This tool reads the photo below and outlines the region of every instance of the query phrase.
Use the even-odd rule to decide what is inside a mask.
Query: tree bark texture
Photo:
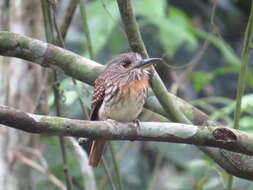
[[[241,153],[253,156],[253,135],[251,134],[229,128],[212,126],[211,125],[201,126],[191,125],[178,123],[158,122],[142,122],[138,125],[135,123],[120,123],[112,120],[102,121],[97,121],[75,120],[65,118],[37,115],[17,110],[4,106],[0,106],[0,124],[8,125],[8,126],[31,133],[37,133],[46,135],[50,135],[84,137],[88,137],[92,139],[101,138],[109,140],[131,140],[154,141],[170,142],[179,143],[192,144],[200,146],[214,147],[223,148],[222,154],[229,156],[225,150]],[[253,180],[252,174],[248,176],[244,176],[244,178]]]
[[[26,111],[33,112],[34,110],[35,101],[39,93],[42,79],[42,72],[43,68],[25,61],[12,58],[0,57],[0,104],[12,106]],[[1,127],[0,132],[0,147],[1,151],[0,158],[0,187],[6,190],[18,190],[22,189],[26,190],[33,189],[33,183],[31,169],[30,167],[20,164],[15,156],[15,152],[19,151],[22,147],[31,146],[33,139],[34,139],[32,135],[13,129],[5,127]],[[41,20],[40,1],[2,0],[0,3],[0,30],[7,30],[30,36],[36,38],[41,38]]]

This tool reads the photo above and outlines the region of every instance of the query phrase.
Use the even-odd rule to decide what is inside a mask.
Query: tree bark
[[[253,136],[252,134],[229,128],[213,126],[210,125],[200,126],[178,123],[158,122],[142,122],[138,125],[135,123],[122,123],[111,120],[103,121],[98,121],[76,120],[59,117],[37,115],[17,110],[4,106],[0,106],[0,123],[11,127],[31,133],[37,133],[45,135],[61,135],[79,137],[88,137],[92,139],[101,138],[109,140],[127,140],[158,141],[180,143],[191,144],[203,146],[216,147],[223,148],[235,152],[251,155],[253,155]]]
[[[36,97],[40,89],[40,83],[42,80],[42,68],[36,65],[20,60],[12,58],[10,59],[0,57],[0,78],[1,82],[0,93],[0,104],[8,105],[28,111],[33,112]],[[15,152],[19,151],[23,147],[30,146],[32,141],[32,135],[13,129],[5,128],[7,127],[1,127],[0,132],[0,146],[2,151],[0,155],[0,186],[6,190],[18,190],[22,189],[27,190],[34,189],[31,171],[30,167],[20,164],[15,156]],[[23,34],[36,38],[41,38],[41,24],[40,1],[2,0],[0,3],[0,30],[8,30]]]

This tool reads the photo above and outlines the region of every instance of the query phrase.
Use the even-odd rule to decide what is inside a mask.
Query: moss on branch
[[[111,120],[101,121],[92,121],[68,119],[59,117],[43,116],[24,112],[4,106],[0,106],[0,124],[1,124],[31,133],[37,133],[47,135],[68,136],[96,138],[102,138],[110,140],[139,140],[158,141],[180,143],[191,144],[203,146],[216,147],[223,148],[230,151],[253,155],[253,134],[247,133],[232,129],[222,127],[208,126],[200,126],[177,123],[163,122],[141,122],[139,126],[134,123],[122,123]]]
[[[55,67],[59,68],[68,75],[85,82],[91,84],[102,70],[103,70],[103,66],[96,62],[59,47],[37,40],[21,35],[9,32],[0,32],[0,55],[7,56],[15,57],[27,60],[38,64],[45,67]]]

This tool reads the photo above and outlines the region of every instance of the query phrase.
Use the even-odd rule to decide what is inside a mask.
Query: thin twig
[[[63,168],[66,181],[68,189],[69,190],[73,189],[72,181],[71,177],[69,173],[68,164],[66,149],[65,141],[63,136],[59,136],[59,139],[61,148],[63,163]]]
[[[244,37],[244,43],[242,53],[241,63],[241,67],[239,75],[239,78],[237,86],[236,105],[234,116],[234,123],[233,128],[235,129],[239,129],[239,124],[241,113],[241,107],[242,97],[244,93],[245,84],[246,74],[247,65],[249,61],[250,52],[251,46],[251,42],[253,34],[253,0],[251,4],[251,9],[250,14],[247,25]],[[233,177],[234,176],[230,175],[228,181],[227,190],[231,190],[232,189],[233,181]]]
[[[44,18],[44,22],[47,41],[52,43],[55,41],[53,33],[54,29],[53,30],[54,27],[57,28],[56,31],[58,35],[59,33],[57,26],[55,12],[55,10],[53,10],[53,15],[51,15],[51,11],[50,7],[51,5],[46,1],[42,0],[43,14]],[[62,154],[63,162],[63,169],[66,181],[67,188],[68,190],[72,190],[72,183],[71,178],[68,171],[66,149],[64,141],[64,137],[60,136],[59,135],[59,140]],[[54,83],[53,88],[55,100],[56,110],[57,116],[62,116],[61,99],[59,88],[59,83],[57,83],[58,79],[57,78],[57,71],[55,70],[53,71]],[[61,36],[57,35],[59,41],[62,41]]]
[[[73,149],[76,155],[76,157],[79,163],[81,171],[82,174],[85,182],[85,189],[90,190],[96,190],[96,183],[94,175],[93,170],[89,165],[88,162],[88,158],[87,154],[81,147],[75,139],[71,137],[70,137],[66,139],[68,139],[72,145],[74,149]]]
[[[55,29],[57,33],[58,41],[58,45],[61,47],[65,48],[64,37],[62,32],[65,32],[61,30],[61,32],[59,29],[56,21],[55,10],[54,12],[54,18],[55,22],[54,23]],[[87,107],[80,97],[78,97],[78,100],[81,106],[82,110],[84,114],[84,116],[87,120],[89,117],[88,109]],[[77,86],[77,83],[75,79],[71,78],[74,85],[75,86]],[[70,15],[68,16],[70,17],[69,19],[71,18],[72,20],[73,14],[72,16]],[[69,28],[64,29],[66,30]],[[76,1],[80,2],[78,0]],[[82,0],[80,0],[81,3]]]
[[[73,188],[72,181],[71,177],[69,173],[67,156],[66,149],[65,141],[63,136],[59,136],[59,139],[61,150],[63,162],[63,169],[67,186],[68,190],[72,190]],[[57,116],[61,116],[63,115],[62,113],[61,98],[61,94],[59,86],[60,85],[58,81],[58,74],[56,70],[55,69],[53,73],[54,79],[54,83],[53,87],[55,104],[56,104],[56,112]],[[63,38],[59,31],[58,26],[56,20],[56,16],[55,9],[56,8],[52,7],[53,15],[53,21],[54,27],[56,31],[58,40],[59,42],[63,43]]]
[[[129,142],[124,144],[126,145],[122,148],[121,148],[120,152],[117,153],[116,156],[117,161],[119,162],[123,159],[124,155],[128,153],[128,150],[132,147],[134,142]],[[103,187],[107,182],[108,176],[104,176],[100,181],[100,186]],[[108,166],[109,171],[112,173],[114,168],[111,164],[110,166]]]
[[[61,25],[60,29],[61,33],[63,39],[65,39],[66,35],[72,20],[74,14],[78,3],[79,3],[79,0],[71,0],[67,8],[66,9],[62,24]]]
[[[161,164],[163,156],[163,153],[159,151],[157,155],[156,156],[155,164],[153,172],[153,174],[150,181],[148,186],[148,190],[152,190],[155,189],[155,184],[157,176],[157,173]]]
[[[184,65],[187,65],[188,67],[181,75],[177,77],[175,83],[173,83],[171,87],[171,91],[173,94],[177,94],[178,87],[179,87],[181,83],[185,80],[197,65],[200,60],[203,56],[208,48],[210,41],[209,37],[207,37],[199,51],[196,54],[189,62]]]
[[[58,39],[59,44],[60,46],[65,48],[64,38],[62,34],[59,29],[56,21],[55,10],[54,11],[54,26],[57,33]],[[84,115],[86,119],[89,119],[88,109],[87,107],[80,97],[78,99],[83,111]],[[89,175],[88,181],[90,177],[91,178],[94,180],[89,183],[85,183],[87,189],[93,189],[95,190],[96,188],[94,177],[90,176]],[[68,179],[68,183],[71,187],[72,186],[71,181],[68,175],[67,165],[65,164],[64,170],[66,175],[66,178]],[[63,151],[62,152],[62,153],[66,152],[64,151],[65,147],[64,141],[61,136],[60,138],[61,146]],[[89,173],[90,173],[89,170],[93,170],[90,168],[89,169],[87,165],[86,167],[82,167],[82,173],[86,172]],[[82,156],[85,153],[81,153],[79,149],[79,152],[77,147],[76,149],[79,156],[82,154]],[[77,86],[76,80],[72,78],[72,81],[75,86]],[[66,153],[65,156],[62,157],[66,159],[62,160],[65,162],[63,163],[67,163],[66,157]],[[84,163],[82,163],[88,165],[88,162]],[[82,0],[80,0],[81,3]],[[91,175],[93,175],[92,173]],[[73,141],[72,142],[73,144]],[[85,171],[86,170],[88,171]]]
[[[113,181],[110,168],[109,168],[107,163],[105,159],[104,160],[104,156],[102,156],[102,164],[104,168],[105,173],[106,171],[106,176],[109,181],[109,182],[111,186],[112,190],[116,190],[116,187]],[[104,188],[104,184],[102,184],[103,186]]]
[[[105,0],[101,0],[102,5],[106,13],[115,24],[116,25],[118,21],[117,20],[119,19],[115,19],[110,12],[106,6],[105,2],[103,1]],[[126,37],[122,24],[121,23],[116,26],[120,29],[120,30],[124,36],[125,40],[126,38]]]
[[[90,33],[88,25],[87,18],[86,9],[82,0],[79,1],[80,3],[79,2],[80,6],[80,10],[82,18],[83,26],[84,33],[86,37],[87,44],[88,50],[90,57],[90,58],[94,60],[94,55],[93,48],[92,46]]]
[[[48,171],[48,170],[44,168],[40,165],[32,160],[29,159],[20,153],[18,152],[16,153],[15,154],[15,155],[18,159],[19,160],[23,163],[40,172],[44,174],[48,177],[49,181],[60,189],[62,190],[66,190],[66,188],[64,184],[55,176]]]
[[[214,20],[216,11],[217,5],[218,0],[214,0],[212,8],[210,22],[211,28],[214,28],[215,27],[215,23]]]
[[[44,25],[45,29],[45,33],[47,42],[52,43],[53,43],[53,36],[54,34],[52,26],[53,25],[52,23],[52,19],[50,17],[51,14],[49,10],[49,5],[47,0],[41,0],[41,4],[43,16]]]
[[[241,64],[241,68],[240,70],[238,83],[237,88],[236,104],[236,108],[234,116],[234,126],[232,126],[236,129],[239,129],[239,123],[241,112],[241,106],[242,96],[244,92],[245,81],[246,77],[246,73],[247,65],[249,61],[250,51],[250,45],[253,35],[253,2],[252,0],[251,10],[248,22],[245,33],[244,43],[242,53]]]
[[[113,142],[108,142],[109,149],[111,153],[112,158],[114,165],[116,173],[118,184],[118,188],[119,190],[123,190],[122,181],[120,173],[119,165],[116,157],[115,149],[112,143]]]
[[[25,153],[29,153],[39,160],[42,166],[47,169],[48,168],[48,164],[42,153],[42,152],[37,149],[29,147],[23,147],[22,146],[21,151]]]
[[[234,179],[233,175],[229,175],[228,178],[227,187],[223,190],[232,190],[233,183],[233,179]]]
[[[40,85],[40,89],[39,89],[35,99],[35,101],[33,105],[32,112],[36,112],[34,111],[38,109],[36,108],[40,105],[39,104],[43,91],[45,90],[48,79],[48,71],[45,69],[44,68],[45,73],[44,71],[43,79]]]
[[[78,97],[78,100],[82,110],[84,118],[88,120],[90,118],[89,114],[88,107],[80,97]],[[77,83],[75,79],[73,77],[72,80],[73,84],[77,87]]]
[[[55,15],[54,13],[54,18],[55,28],[57,33],[58,39],[58,43],[59,41],[60,46],[65,48],[64,38],[57,25]],[[78,99],[84,114],[85,118],[88,119],[89,119],[88,109],[87,107],[80,97]],[[76,80],[72,78],[72,81],[75,86],[77,86]],[[89,187],[89,183],[88,182],[87,186],[90,190],[91,187]]]
[[[191,73],[198,63],[203,56],[206,51],[207,50],[210,43],[210,39],[212,35],[212,34],[217,33],[217,29],[214,22],[214,19],[216,11],[217,4],[217,0],[215,0],[213,4],[212,9],[210,21],[211,28],[210,31],[203,44],[199,51],[198,51],[191,61],[183,65],[184,66],[189,67],[178,77],[176,82],[172,84],[171,91],[173,94],[177,94],[178,87],[180,86],[180,83],[186,79],[190,73]]]

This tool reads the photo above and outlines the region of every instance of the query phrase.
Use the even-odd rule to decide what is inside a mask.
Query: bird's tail
[[[105,140],[95,140],[97,141],[93,141],[92,144],[91,150],[89,156],[89,165],[91,165],[93,167],[97,167],[102,157],[102,156],[106,142]]]

